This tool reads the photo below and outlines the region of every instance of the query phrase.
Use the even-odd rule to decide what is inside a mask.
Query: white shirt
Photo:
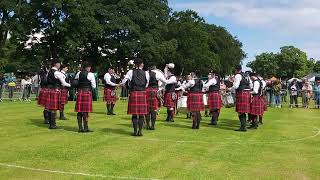
[[[254,81],[253,85],[253,89],[252,94],[258,94],[259,92],[260,85],[259,81]]]
[[[91,86],[93,89],[96,88],[96,83],[95,78],[93,73],[89,72],[88,71],[87,79],[91,82]],[[79,79],[79,76],[80,72],[78,72],[75,77],[75,79]]]
[[[210,86],[218,84],[217,83],[217,82],[215,78],[210,79],[207,83],[206,83],[203,85],[204,89],[209,89]]]
[[[32,77],[32,82],[33,82],[35,87],[38,87],[40,83],[40,79],[38,74]]]
[[[107,84],[111,86],[115,86],[118,85],[112,82],[111,81],[111,77],[112,77],[110,73],[106,73],[104,76],[104,79],[106,83]]]
[[[233,85],[232,90],[235,90],[239,88],[241,80],[242,80],[242,75],[240,74],[236,74],[234,78],[234,82]],[[249,81],[250,87],[252,87],[252,83],[249,77]]]
[[[178,88],[176,88],[177,91],[181,90],[186,91],[184,90],[192,87],[195,85],[195,79],[191,79],[193,80],[190,80],[187,82],[183,84]]]
[[[121,83],[122,85],[125,84],[129,79],[131,82],[133,74],[133,70],[129,70],[125,76]],[[149,82],[150,78],[149,73],[144,73],[146,74],[146,78],[147,82],[146,87],[148,87]]]
[[[58,70],[57,68],[53,67],[52,69],[56,70],[54,73],[54,77],[60,81],[62,86],[67,87],[71,87],[71,85],[65,81],[65,75],[59,71]]]

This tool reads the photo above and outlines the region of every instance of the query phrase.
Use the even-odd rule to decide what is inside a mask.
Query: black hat
[[[82,68],[85,68],[93,66],[90,64],[92,63],[90,63],[86,61],[87,62],[83,62],[82,64]]]
[[[52,58],[51,60],[53,67],[56,63],[57,64],[62,62],[57,58]]]
[[[61,65],[61,69],[66,68],[64,67],[69,67],[70,66],[69,63],[66,63]]]
[[[137,67],[138,66],[142,64],[143,62],[144,61],[140,58],[135,58],[134,63]]]
[[[236,64],[235,69],[239,71],[242,70],[242,66],[241,65],[237,65]]]
[[[257,73],[253,72],[250,72],[249,74],[250,78],[252,76],[257,76]]]

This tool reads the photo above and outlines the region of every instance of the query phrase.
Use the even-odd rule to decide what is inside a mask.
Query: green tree
[[[262,77],[267,78],[271,78],[272,76],[276,76],[280,73],[278,73],[279,69],[278,62],[276,58],[277,55],[272,53],[268,53],[266,52],[256,56],[254,61],[249,62],[247,65],[249,67],[253,70],[251,71],[258,72]]]

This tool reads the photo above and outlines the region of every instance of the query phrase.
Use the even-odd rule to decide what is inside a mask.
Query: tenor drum
[[[182,96],[182,97],[178,99],[177,103],[177,107],[178,109],[183,108],[187,108],[187,96]]]
[[[235,103],[234,100],[233,96],[231,95],[233,94],[229,92],[227,93],[223,96],[223,103],[225,107],[233,107]]]

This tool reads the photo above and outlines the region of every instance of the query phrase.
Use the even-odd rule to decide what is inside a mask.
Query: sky
[[[282,46],[292,45],[301,49],[307,53],[309,58],[320,59],[320,0],[169,0],[169,5],[174,11],[178,11],[190,9],[196,11],[205,19],[207,23],[213,24],[225,27],[232,35],[237,37],[243,44],[243,49],[247,54],[247,58],[243,61],[244,66],[249,62],[253,60],[255,56],[263,52],[279,52]]]

